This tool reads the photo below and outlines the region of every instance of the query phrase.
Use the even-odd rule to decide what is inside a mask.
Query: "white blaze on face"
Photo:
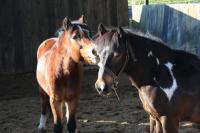
[[[172,78],[173,81],[171,87],[167,88],[162,88],[162,89],[166,94],[169,100],[170,101],[174,93],[178,86],[177,85],[177,80],[176,80],[172,71],[173,67],[173,64],[169,62],[164,65],[168,68],[168,69]]]
[[[103,78],[104,69],[104,65],[100,62],[98,64],[99,67],[98,76],[97,82],[98,80],[97,84],[98,83],[97,85],[101,88],[102,92],[105,85],[105,83],[104,83],[102,78]]]
[[[46,115],[41,114],[40,121],[38,128],[39,129],[46,129],[46,123],[47,119]]]
[[[103,60],[101,59],[106,59],[106,56],[108,55],[104,54],[104,53],[108,52],[110,49],[110,47],[106,46],[108,47],[105,47],[101,53],[103,53],[103,54],[104,55],[99,55],[100,57],[100,62],[98,64],[99,68],[103,68],[105,65],[105,60]]]
[[[100,60],[98,64],[99,68],[98,75],[98,80],[97,78],[98,83],[97,81],[99,87],[100,87],[103,92],[104,86],[105,88],[105,83],[102,78],[103,78],[103,74],[105,70],[105,68],[104,68],[106,63],[107,57],[109,55],[105,54],[110,50],[110,47],[106,46],[108,47],[105,47],[101,53],[102,54],[98,56],[100,56]]]

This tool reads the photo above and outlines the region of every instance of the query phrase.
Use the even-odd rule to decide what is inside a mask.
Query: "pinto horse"
[[[150,133],[177,133],[178,131],[179,121],[190,121],[200,123],[200,60],[195,55],[179,50],[174,50],[168,47],[161,41],[152,36],[132,31],[128,29],[124,29],[120,27],[116,29],[107,29],[101,24],[98,29],[98,36],[96,36],[95,45],[95,49],[100,59],[98,64],[99,68],[98,77],[95,87],[100,95],[109,95],[111,88],[116,89],[117,80],[121,72],[126,74],[130,80],[133,86],[137,89],[145,111],[149,114],[150,122]]]
[[[41,43],[38,49],[37,54],[37,61],[38,59],[36,74],[37,80],[39,84],[40,89],[41,107],[41,114],[39,126],[38,125],[39,132],[44,132],[46,126],[47,112],[50,105],[53,116],[54,128],[54,133],[62,133],[63,107],[64,103],[66,107],[66,111],[67,127],[69,132],[74,133],[76,130],[76,123],[75,116],[79,101],[80,91],[80,85],[82,77],[82,65],[78,62],[84,60],[84,55],[81,55],[80,50],[84,51],[88,47],[93,44],[89,36],[89,31],[87,26],[85,22],[84,16],[81,16],[79,20],[71,22],[69,19],[65,18],[63,21],[62,33],[56,38],[52,38],[48,39]]]

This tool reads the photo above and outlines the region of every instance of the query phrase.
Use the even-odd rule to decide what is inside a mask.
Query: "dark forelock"
[[[118,42],[118,37],[117,30],[116,29],[112,29],[112,30],[107,32],[101,36],[98,37],[95,41],[97,45],[97,49],[98,51],[102,51],[106,46],[111,47],[112,47],[113,44],[116,44],[117,40]]]

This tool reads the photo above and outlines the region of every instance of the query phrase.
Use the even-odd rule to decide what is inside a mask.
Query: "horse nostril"
[[[101,91],[101,88],[97,88],[97,90],[100,94]]]
[[[101,93],[101,89],[95,82],[95,87],[98,93]]]
[[[106,84],[103,89],[103,92],[108,93],[108,86]]]

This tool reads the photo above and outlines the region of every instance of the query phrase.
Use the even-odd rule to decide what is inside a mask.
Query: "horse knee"
[[[159,120],[156,120],[156,125],[155,129],[156,133],[162,133],[162,126]]]

